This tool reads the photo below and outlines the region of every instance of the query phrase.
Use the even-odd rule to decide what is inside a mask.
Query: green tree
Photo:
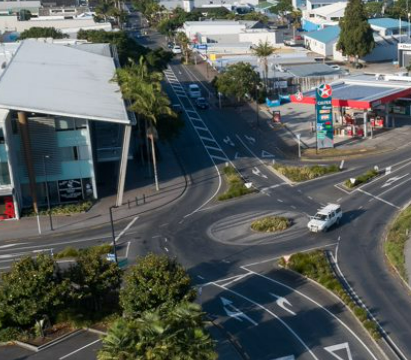
[[[269,10],[273,13],[278,15],[281,17],[285,17],[286,14],[293,11],[292,1],[290,0],[279,0],[276,5],[272,6]]]
[[[111,326],[107,334],[103,339],[103,346],[98,355],[98,360],[111,360],[142,359],[147,360],[151,359],[160,360],[213,360],[217,358],[214,348],[214,343],[204,329],[203,314],[198,304],[184,303],[162,306],[157,309],[143,313],[138,319],[133,320],[119,319]]]
[[[400,19],[406,20],[408,15],[407,13],[408,7],[408,0],[396,0],[398,1],[389,2],[390,5],[386,8],[385,13],[385,15],[396,19],[402,18]]]
[[[365,11],[367,18],[376,18],[383,16],[383,9],[384,3],[382,2],[373,1],[371,2],[366,2],[365,5]]]
[[[219,75],[218,76],[215,83],[218,91],[219,92],[225,95],[232,96],[236,97],[238,101],[244,100],[247,96],[247,95],[254,94],[258,85],[260,82],[260,78],[259,74],[255,71],[249,63],[240,62],[235,64],[228,66],[225,72]]]
[[[185,56],[185,60],[186,64],[188,64],[190,52],[189,46],[190,42],[188,38],[184,32],[178,32],[176,38],[176,42],[180,45],[184,56]]]
[[[269,19],[268,18],[267,16],[261,13],[253,11],[243,15],[239,16],[237,16],[237,19],[244,20],[256,21],[260,21],[263,24],[267,24]]]
[[[344,56],[354,57],[357,64],[358,63],[359,58],[368,54],[374,49],[375,45],[373,34],[373,32],[367,20],[364,7],[362,0],[349,0],[349,1],[345,10],[344,16],[340,21],[340,26],[341,30],[339,39],[337,45],[337,49],[342,51]]]
[[[274,54],[277,49],[270,45],[271,44],[267,41],[264,42],[260,41],[258,46],[257,46],[253,48],[252,49],[253,54],[262,62],[264,69],[265,86],[267,87],[268,75],[268,57],[269,57],[273,54]]]
[[[20,34],[19,39],[22,40],[30,38],[48,38],[59,39],[68,38],[68,34],[64,34],[59,30],[58,30],[53,27],[48,28],[44,27],[32,27],[26,30],[25,30]]]
[[[101,310],[106,301],[109,297],[117,294],[120,288],[123,272],[116,263],[108,261],[101,256],[97,251],[90,250],[80,252],[75,264],[68,269],[65,275],[74,285],[72,291],[72,298],[80,302],[81,306],[87,308],[97,311]]]
[[[163,256],[150,254],[145,257],[139,259],[136,265],[132,267],[125,277],[125,284],[120,293],[120,303],[126,316],[133,317],[146,311],[154,309],[165,303],[177,303],[186,300],[193,300],[195,296],[195,292],[191,287],[191,279],[182,266],[173,259]]]
[[[55,261],[48,255],[41,254],[37,258],[25,257],[12,265],[10,272],[2,274],[0,285],[0,320],[2,326],[19,327],[25,328],[33,326],[36,321],[47,315],[50,319],[54,319],[59,308],[63,306],[68,284],[63,279]]]

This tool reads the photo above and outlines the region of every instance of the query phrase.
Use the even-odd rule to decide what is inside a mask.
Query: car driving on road
[[[201,91],[198,85],[194,84],[190,84],[188,87],[188,91],[189,97],[193,99],[201,97]]]
[[[176,45],[172,48],[172,52],[175,54],[181,54],[182,52],[181,47],[177,45]]]
[[[196,99],[195,103],[197,107],[197,108],[202,109],[207,109],[209,105],[207,101],[204,97],[200,97]]]
[[[318,210],[316,214],[310,218],[310,220],[307,225],[310,232],[326,232],[329,228],[335,224],[339,224],[342,217],[342,213],[341,206],[337,204],[328,204],[328,205]]]

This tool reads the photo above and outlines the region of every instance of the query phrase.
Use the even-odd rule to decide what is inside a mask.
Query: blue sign
[[[327,84],[323,84],[316,89],[316,129],[317,143],[318,149],[327,148],[334,148],[333,139],[333,124],[332,101],[332,90],[331,86]]]
[[[199,44],[195,46],[197,49],[202,50],[206,50],[208,49],[208,45],[206,44]]]
[[[107,261],[114,262],[115,262],[115,254],[112,253],[108,253],[106,257]]]

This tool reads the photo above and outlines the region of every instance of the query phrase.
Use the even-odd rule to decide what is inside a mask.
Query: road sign
[[[334,147],[333,142],[333,125],[332,104],[332,87],[328,84],[324,84],[319,86],[316,90],[316,111],[317,133],[317,145],[319,149],[324,148],[330,148]]]
[[[115,262],[115,254],[113,253],[109,253],[106,255],[106,259],[111,262]]]

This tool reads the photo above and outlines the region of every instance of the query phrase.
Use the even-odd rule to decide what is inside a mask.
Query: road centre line
[[[401,208],[397,206],[392,203],[385,200],[366,191],[361,189],[357,189],[357,191],[361,192],[373,198],[374,199],[378,200],[397,209],[399,209]]]
[[[273,317],[277,319],[283,326],[287,328],[287,329],[301,344],[309,353],[315,360],[319,360],[316,356],[311,350],[308,346],[288,324],[273,312],[261,304],[260,304],[249,298],[235,291],[218,284],[213,284],[216,286],[234,294],[235,295],[247,301],[261,309],[269,314]]]
[[[129,224],[125,227],[115,239],[115,241],[118,241],[130,228],[135,222],[135,221],[139,219],[139,216],[137,216],[131,220]]]
[[[93,342],[86,345],[66,355],[63,355],[65,356],[59,358],[59,360],[63,360],[67,358],[84,349],[96,343],[101,341],[101,339],[100,339],[93,341]]]
[[[285,284],[273,279],[269,278],[269,277],[246,268],[242,267],[245,270],[252,272],[252,273],[278,285],[282,286],[291,291],[296,293],[302,297],[316,305],[318,307],[322,309],[331,316],[345,328],[352,336],[356,338],[359,343],[363,346],[372,357],[373,359],[378,360],[364,342],[355,334],[353,330],[335,315],[329,310],[323,306],[315,300],[306,295],[300,291]]]

